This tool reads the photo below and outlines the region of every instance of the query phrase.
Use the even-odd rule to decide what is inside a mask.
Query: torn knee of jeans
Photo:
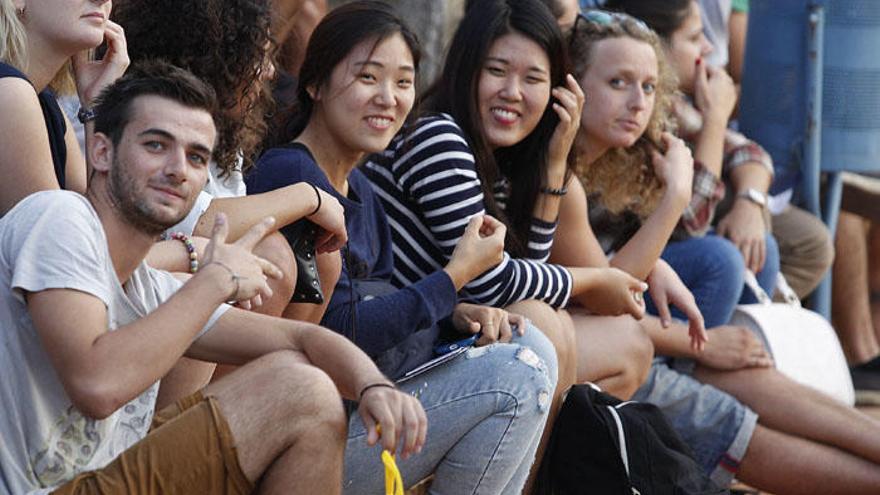
[[[547,371],[546,365],[541,357],[530,348],[523,346],[517,350],[515,355],[516,359],[533,368],[546,373]]]
[[[519,361],[536,370],[540,371],[541,374],[546,377],[549,373],[546,365],[542,358],[529,347],[521,347],[516,353],[515,357]],[[552,398],[551,392],[547,388],[543,388],[538,391],[536,396],[538,408],[542,413],[547,411],[550,405]]]
[[[489,350],[495,346],[491,345],[485,345],[478,347],[472,347],[467,351],[465,355],[467,359],[471,359],[480,357],[491,351]]]
[[[538,409],[542,412],[546,412],[551,402],[551,395],[549,391],[545,390],[541,390],[537,396],[537,401]]]

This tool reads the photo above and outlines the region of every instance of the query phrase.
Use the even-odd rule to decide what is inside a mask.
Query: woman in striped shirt
[[[571,299],[594,314],[643,316],[644,306],[641,297],[645,284],[615,268],[571,268],[547,263],[555,231],[559,203],[571,174],[566,158],[577,130],[584,97],[573,78],[566,75],[566,55],[561,33],[548,9],[536,0],[496,0],[471,3],[452,41],[443,72],[427,100],[427,115],[405,130],[384,153],[373,156],[363,168],[387,211],[394,248],[394,283],[402,287],[413,283],[447,263],[471,216],[489,213],[509,225],[503,261],[465,286],[461,294],[470,301],[511,309],[530,318],[554,341],[559,359],[559,394],[575,381],[592,380],[618,396],[629,397],[647,372],[653,351],[649,341],[631,318],[609,333],[603,326],[611,320],[587,315],[585,310],[564,311]]]

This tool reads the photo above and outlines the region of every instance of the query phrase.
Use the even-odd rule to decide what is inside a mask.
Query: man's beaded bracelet
[[[199,268],[198,253],[190,238],[185,234],[181,232],[175,232],[169,235],[169,239],[181,241],[184,245],[189,257],[189,272],[195,274]]]

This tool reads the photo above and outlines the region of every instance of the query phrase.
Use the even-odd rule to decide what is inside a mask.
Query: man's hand
[[[670,266],[659,258],[648,277],[649,291],[656,307],[663,327],[668,328],[671,323],[671,316],[669,308],[670,303],[679,309],[687,316],[689,324],[689,334],[691,341],[691,347],[696,351],[702,351],[708,339],[702,314],[697,306],[693,295]]]
[[[309,186],[309,190],[315,189],[320,197],[320,207],[316,213],[305,218],[319,226],[320,230],[315,241],[316,254],[333,252],[342,248],[348,240],[343,207],[335,197],[319,188]]]
[[[648,288],[647,284],[623,271],[617,268],[593,268],[596,272],[596,280],[580,299],[588,310],[599,315],[608,316],[617,316],[625,314],[629,314],[637,319],[644,317],[645,307],[643,296],[644,291]]]
[[[752,367],[773,367],[772,359],[760,340],[749,329],[739,326],[723,325],[710,330],[713,337],[707,342],[703,351],[695,358],[701,365],[718,370],[735,370]]]
[[[499,264],[503,259],[503,253],[506,228],[504,224],[489,215],[478,215],[471,218],[461,238],[458,242],[448,263],[445,268],[457,290],[459,290],[474,278],[491,268]]]
[[[719,222],[716,229],[717,234],[727,238],[739,249],[743,256],[747,268],[754,273],[759,272],[763,267],[766,260],[766,229],[762,207],[743,198],[737,198],[731,210]]]
[[[390,387],[380,386],[366,389],[361,395],[358,411],[367,429],[367,441],[370,446],[374,445],[381,439],[382,448],[392,453],[396,452],[399,444],[403,460],[420,452],[425,442],[427,430],[427,418],[421,404],[415,397]]]
[[[527,324],[527,320],[524,316],[508,312],[503,309],[466,303],[459,303],[453,311],[452,322],[456,329],[463,333],[475,334],[482,331],[481,337],[477,340],[476,345],[480,346],[498,342],[509,342],[513,335],[514,326],[520,336],[524,335]]]
[[[232,244],[227,244],[228,226],[225,214],[219,213],[216,217],[211,239],[205,250],[204,261],[200,270],[194,278],[212,265],[219,266],[215,270],[227,271],[230,294],[229,300],[245,301],[271,297],[272,291],[267,282],[267,277],[279,279],[284,275],[273,263],[251,253],[254,247],[269,231],[274,224],[274,219],[270,217],[253,226],[240,238]]]

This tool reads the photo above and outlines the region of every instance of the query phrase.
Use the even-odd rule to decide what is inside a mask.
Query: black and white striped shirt
[[[393,283],[399,286],[409,285],[446,265],[472,216],[485,213],[481,184],[475,168],[474,158],[459,126],[446,114],[421,118],[412,130],[395,139],[385,152],[371,157],[364,166],[363,170],[383,204],[392,232],[394,263]],[[565,306],[570,295],[572,282],[570,273],[562,266],[547,263],[556,225],[534,218],[530,232],[527,258],[513,258],[505,252],[501,263],[467,284],[461,295],[467,300],[497,307],[503,307],[522,300],[538,299],[558,308]],[[509,184],[503,179],[493,185],[496,200],[503,209],[509,196]]]

